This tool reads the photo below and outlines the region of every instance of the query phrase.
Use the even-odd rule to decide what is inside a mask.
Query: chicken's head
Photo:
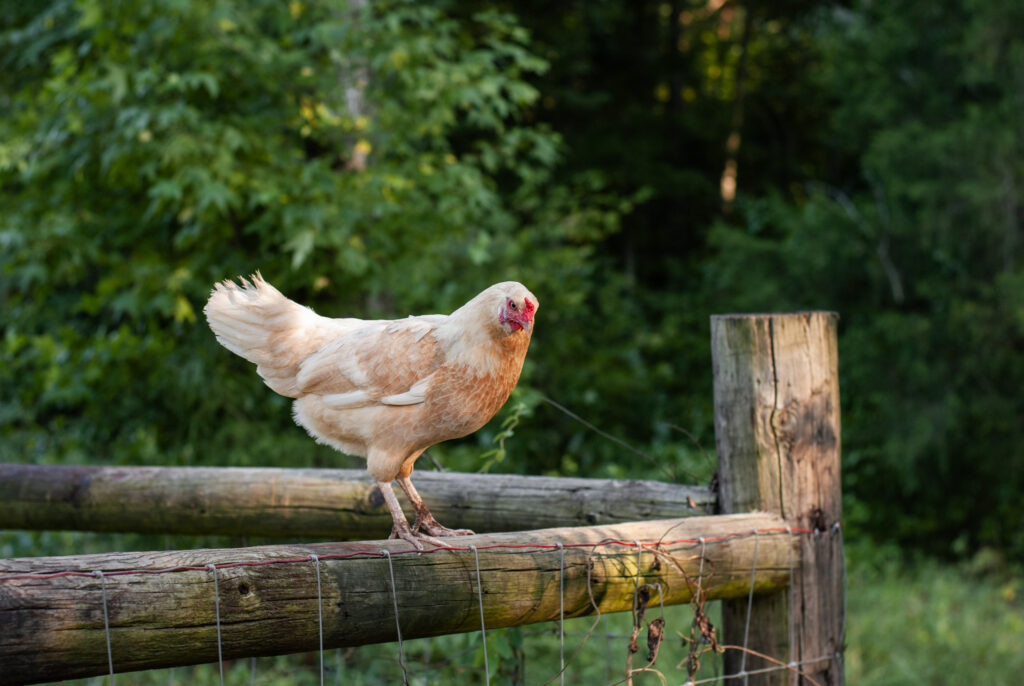
[[[510,334],[521,330],[531,334],[535,313],[539,304],[536,298],[525,286],[517,282],[505,282],[499,290],[500,300],[498,310],[498,321]]]

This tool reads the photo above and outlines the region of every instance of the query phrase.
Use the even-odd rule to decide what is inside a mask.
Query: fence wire
[[[114,683],[117,655],[112,652],[107,584],[117,577],[207,571],[213,575],[219,681],[225,683],[217,570],[239,567],[291,564],[312,564],[317,579],[318,681],[322,686],[329,671],[335,672],[335,683],[340,683],[343,666],[343,651],[337,648],[333,668],[329,668],[324,645],[323,601],[320,580],[322,561],[372,557],[386,558],[396,629],[396,658],[401,671],[400,682],[410,685],[410,671],[402,635],[393,557],[403,555],[427,555],[448,551],[473,552],[476,592],[480,615],[480,646],[483,652],[482,679],[488,685],[492,676],[487,654],[488,631],[484,611],[485,596],[480,574],[480,552],[507,549],[559,553],[559,619],[553,623],[559,642],[559,665],[545,683],[565,683],[567,671],[591,638],[605,638],[607,661],[605,681],[609,686],[630,685],[641,673],[654,672],[663,684],[674,683],[656,664],[667,631],[661,584],[640,584],[641,559],[645,551],[678,567],[690,586],[693,615],[688,634],[675,630],[686,655],[674,666],[688,673],[681,686],[715,683],[748,684],[750,677],[785,670],[813,685],[822,686],[804,671],[805,667],[833,661],[841,666],[841,651],[845,634],[845,565],[841,527],[837,522],[829,532],[793,527],[762,529],[720,536],[648,541],[605,540],[598,543],[506,543],[476,546],[446,546],[421,550],[392,550],[382,549],[286,558],[186,565],[157,569],[130,569],[105,571],[62,570],[51,572],[0,575],[0,584],[20,580],[46,580],[68,577],[99,578],[110,683]],[[842,608],[840,636],[835,653],[798,660],[793,659],[794,627],[791,595],[788,632],[790,652],[785,660],[750,649],[748,643],[757,568],[757,551],[761,535],[817,536],[828,534],[834,539],[843,569],[844,604]],[[595,616],[588,631],[567,632],[565,626],[565,549],[587,548],[593,551],[602,546],[634,547],[637,552],[637,571],[634,581],[631,634],[610,632],[607,627],[607,613],[602,613],[590,590],[590,564],[587,568],[587,586]],[[707,546],[754,536],[754,550],[747,593],[747,611],[742,645],[723,645],[706,609],[705,566]],[[683,544],[699,547],[699,570],[695,579],[688,576],[662,549]],[[716,666],[714,675],[702,676],[701,659],[708,654],[718,658],[726,651],[741,651],[739,671],[726,675]],[[639,651],[638,640],[646,610],[656,597],[661,614],[647,625],[648,660],[643,666],[633,668],[632,659]],[[621,678],[612,677],[611,649],[615,641],[627,641],[626,667]],[[762,659],[771,665],[747,670],[747,655]],[[565,639],[579,639],[574,652],[566,659]],[[256,658],[248,661],[250,685],[256,683]],[[789,556],[789,573],[792,581],[794,566],[791,544]],[[425,668],[427,675],[433,667],[428,647]],[[550,631],[523,632],[528,636],[552,635]],[[605,632],[594,633],[603,617]],[[175,670],[169,670],[172,685]],[[429,644],[430,639],[416,639]]]

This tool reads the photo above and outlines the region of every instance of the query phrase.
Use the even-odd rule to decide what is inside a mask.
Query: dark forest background
[[[217,345],[200,312],[212,283],[259,269],[287,295],[329,316],[391,317],[452,310],[494,280],[521,279],[539,296],[542,307],[521,388],[488,430],[433,451],[449,469],[710,481],[714,449],[708,319],[712,313],[825,309],[839,312],[846,524],[852,535],[952,560],[990,549],[1017,560],[1024,551],[1024,207],[1024,5],[1019,1],[774,2],[598,0],[571,2],[350,2],[57,1],[4,3],[0,18],[0,446],[3,460],[71,463],[356,466],[357,462],[316,445],[292,423],[287,401],[265,389],[251,367]],[[596,434],[546,401],[555,401],[647,454],[647,460]],[[519,420],[502,451],[483,460],[511,416]]]

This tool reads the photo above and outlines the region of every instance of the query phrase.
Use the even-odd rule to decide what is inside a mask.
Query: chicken
[[[274,392],[294,399],[293,419],[319,442],[367,460],[367,470],[377,484],[394,521],[391,538],[400,537],[421,550],[424,542],[443,545],[436,537],[464,535],[472,531],[448,529],[437,522],[410,481],[416,459],[431,445],[477,431],[503,406],[517,382],[532,335],[538,300],[525,286],[513,281],[490,286],[450,315],[425,315],[393,320],[368,320],[323,317],[285,297],[257,273],[239,286],[229,280],[216,285],[203,311],[218,341],[229,350],[257,365],[257,372]],[[411,528],[390,484],[396,479],[417,512]]]

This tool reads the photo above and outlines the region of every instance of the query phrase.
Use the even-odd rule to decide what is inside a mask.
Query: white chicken
[[[410,480],[416,459],[431,445],[477,431],[503,406],[517,382],[532,335],[538,300],[525,286],[513,281],[490,286],[450,315],[423,315],[394,320],[367,320],[323,317],[283,296],[257,273],[239,286],[229,280],[216,285],[203,311],[220,344],[257,365],[257,371],[274,392],[294,399],[294,418],[312,437],[347,454],[366,457],[368,471],[376,481],[394,521],[392,534],[421,549],[424,543],[443,545],[436,537],[470,534],[471,530],[452,530],[437,523]],[[392,489],[391,481],[397,480],[415,509],[416,517],[411,528]]]

